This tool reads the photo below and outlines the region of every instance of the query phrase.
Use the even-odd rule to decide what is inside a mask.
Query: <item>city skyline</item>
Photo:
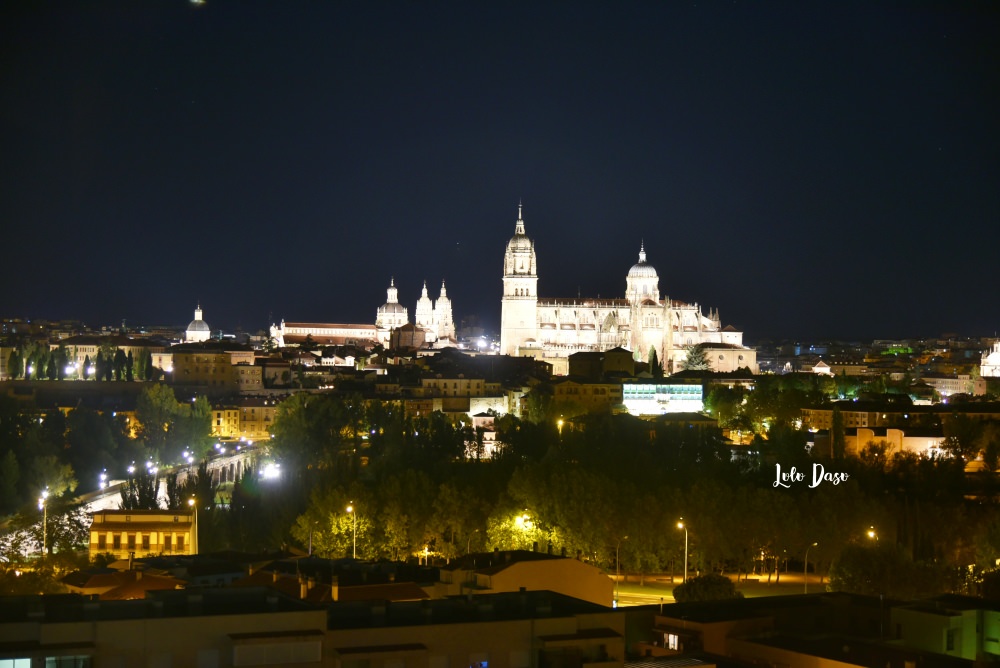
[[[643,244],[665,296],[710,306],[748,338],[884,338],[993,335],[1000,326],[988,253],[990,234],[1000,216],[1000,127],[998,9],[983,2],[899,6],[822,3],[805,7],[790,3],[607,6],[461,5],[254,3],[237,5],[163,2],[138,9],[107,3],[4,8],[1,84],[9,99],[0,111],[0,209],[8,249],[2,268],[4,317],[78,319],[91,324],[184,324],[199,302],[212,328],[256,330],[281,321],[373,322],[392,278],[411,315],[424,280],[433,297],[445,280],[457,320],[474,314],[491,330],[499,326],[503,249],[514,230],[519,202],[538,251],[539,293],[557,297],[623,297],[626,275]]]

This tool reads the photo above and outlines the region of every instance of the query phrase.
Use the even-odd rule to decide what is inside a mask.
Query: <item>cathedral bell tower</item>
[[[537,285],[536,256],[533,241],[526,236],[520,203],[514,236],[508,242],[504,258],[503,291],[501,314],[501,331],[500,354],[516,355],[519,348],[529,340],[537,340]]]

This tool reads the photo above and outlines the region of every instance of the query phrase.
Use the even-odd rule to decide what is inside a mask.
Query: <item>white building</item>
[[[648,361],[653,351],[668,374],[680,370],[686,357],[685,347],[696,344],[721,344],[733,353],[724,355],[725,364],[738,363],[756,372],[756,352],[742,345],[742,333],[731,327],[722,328],[717,310],[706,315],[698,304],[689,304],[660,295],[658,273],[647,261],[644,245],[640,246],[638,261],[627,273],[625,299],[561,298],[540,298],[537,292],[538,274],[534,242],[526,234],[520,206],[514,235],[507,244],[504,263],[500,354],[529,355],[551,361],[556,372],[565,366],[565,358],[574,353],[584,351],[603,351],[618,347],[629,349],[637,361]]]
[[[992,351],[988,353],[983,353],[981,362],[980,373],[980,377],[1000,377],[1000,339],[994,342]]]

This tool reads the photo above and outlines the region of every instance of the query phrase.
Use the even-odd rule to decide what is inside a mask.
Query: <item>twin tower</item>
[[[423,285],[421,296],[417,301],[415,312],[415,327],[424,331],[426,341],[431,342],[439,340],[455,338],[455,329],[451,302],[448,298],[444,280],[442,284],[439,297],[436,301],[429,299],[426,280]],[[392,278],[387,293],[387,302],[377,309],[376,328],[381,332],[388,332],[409,324],[408,309],[398,302],[398,293]]]

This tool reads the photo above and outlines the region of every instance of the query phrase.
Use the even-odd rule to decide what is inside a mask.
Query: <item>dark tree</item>
[[[676,602],[707,601],[713,601],[744,598],[742,592],[736,591],[734,583],[727,576],[711,573],[689,579],[689,581],[674,588],[673,593]]]
[[[122,485],[120,491],[121,498],[120,509],[125,510],[154,510],[160,508],[158,497],[159,479],[157,475],[146,472],[137,474],[127,479]]]

